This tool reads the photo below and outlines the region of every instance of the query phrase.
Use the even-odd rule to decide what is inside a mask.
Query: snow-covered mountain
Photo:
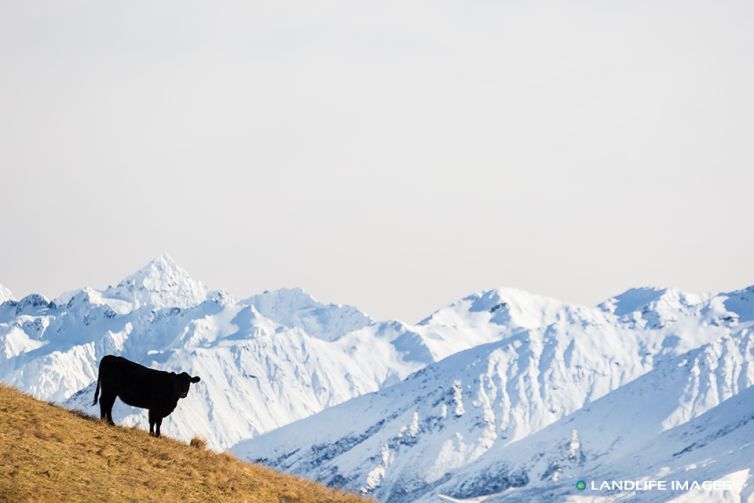
[[[196,433],[206,438],[212,447],[222,448],[380,387],[387,380],[398,380],[420,366],[415,362],[405,361],[389,342],[378,337],[362,341],[359,352],[347,347],[347,336],[333,342],[320,339],[294,326],[283,326],[261,315],[254,306],[237,301],[222,291],[209,291],[166,256],[161,256],[114,287],[103,290],[84,288],[67,295],[62,304],[35,294],[0,305],[0,379],[43,399],[57,401],[98,415],[96,408],[91,406],[99,359],[107,353],[120,354],[146,365],[167,370],[186,370],[203,378],[165,423],[165,434],[187,439]],[[146,425],[145,412],[119,404],[114,412],[119,423]],[[327,314],[328,306],[320,307],[320,336],[343,328],[339,316]],[[295,291],[296,302],[305,294]],[[333,311],[343,311],[343,306],[332,306]],[[286,291],[277,296],[284,300]]]
[[[351,358],[337,346],[308,335],[299,329],[283,327],[260,315],[254,307],[235,304],[225,305],[209,301],[184,311],[168,312],[133,334],[133,345],[112,348],[101,353],[121,353],[156,368],[184,370],[203,379],[166,421],[166,434],[185,439],[197,434],[209,440],[214,448],[224,448],[243,438],[256,435],[364,393],[376,390],[383,381],[394,374],[403,376],[415,368],[396,358],[381,366],[355,356]],[[97,415],[97,407],[90,406],[94,391],[93,382],[65,402],[71,406]],[[120,404],[116,409],[116,417],[126,423],[146,425],[144,413]],[[163,349],[144,352],[144,347],[158,347]]]
[[[603,464],[610,456],[626,453],[630,446],[692,419],[754,382],[752,346],[747,328],[754,309],[753,288],[721,295],[693,295],[666,289],[633,289],[594,308],[572,307],[560,312],[549,326],[518,331],[500,341],[468,349],[430,365],[395,386],[353,400],[233,447],[238,455],[333,485],[361,491],[386,501],[435,500],[440,494],[457,498],[477,498],[521,486],[529,488],[553,487],[555,480],[571,481],[591,463]],[[633,410],[624,410],[625,393],[633,393]],[[634,427],[639,429],[634,435],[620,435]],[[585,418],[578,428],[572,422],[579,417]],[[646,406],[656,415],[641,413]],[[336,418],[349,417],[347,424]]]
[[[195,280],[168,255],[164,254],[148,264],[143,268],[125,278],[114,287],[109,287],[103,292],[102,296],[112,301],[119,300],[127,303],[131,309],[137,309],[144,306],[148,306],[154,309],[161,309],[167,307],[175,307],[182,308],[195,306],[206,300],[210,292],[205,285]]]
[[[730,474],[726,465],[721,464],[710,470],[697,470],[702,467],[690,461],[700,454],[694,451],[722,439],[754,418],[754,405],[750,388],[754,381],[754,334],[750,328],[746,328],[658,364],[655,369],[546,428],[510,445],[498,444],[435,489],[432,494],[445,494],[460,498],[489,493],[491,480],[504,481],[507,474],[517,474],[529,481],[522,487],[497,487],[504,490],[498,498],[507,501],[562,500],[575,494],[575,480],[603,481],[616,480],[717,480]],[[749,407],[733,412],[735,404],[749,403]],[[718,454],[727,454],[728,442],[724,440],[718,445],[726,445]],[[754,466],[754,457],[746,460],[748,466]],[[601,493],[620,499],[620,494]],[[706,449],[703,456],[709,456],[712,449]],[[720,420],[710,421],[705,417],[716,417]],[[720,421],[733,426],[720,427]]]
[[[512,288],[485,291],[470,295],[446,307],[440,309],[414,327],[414,331],[418,334],[432,361],[438,361],[461,350],[500,340],[522,330],[546,326],[556,321],[570,318],[580,309],[550,298],[536,295]]]
[[[0,304],[0,380],[41,398],[54,401],[98,415],[97,408],[91,406],[99,359],[106,354],[119,354],[153,368],[192,372],[203,379],[164,424],[164,434],[186,439],[195,434],[205,437],[213,448],[224,448],[360,395],[391,385],[436,359],[482,342],[504,338],[524,326],[551,321],[559,310],[549,307],[555,302],[515,291],[497,291],[471,296],[433,315],[430,319],[414,327],[395,321],[375,322],[352,306],[320,303],[299,289],[285,289],[264,293],[239,301],[223,291],[213,291],[194,279],[165,254],[116,284],[103,290],[85,287],[51,300],[35,294]],[[117,403],[114,415],[119,423],[147,425],[145,412]],[[499,306],[493,311],[479,308],[485,300]]]
[[[285,288],[273,291],[267,291],[244,300],[243,303],[252,305],[264,316],[284,326],[300,328],[310,335],[326,340],[335,340],[352,331],[374,324],[374,321],[354,307],[334,304],[322,304],[300,289],[296,288],[290,289]]]
[[[163,425],[164,434],[184,439],[200,434],[216,449],[233,447],[240,456],[389,501],[483,500],[546,501],[598,497],[614,500],[669,496],[620,493],[575,493],[573,479],[602,480],[618,477],[682,479],[696,477],[749,481],[750,449],[731,454],[734,443],[752,432],[749,417],[741,408],[753,405],[749,388],[754,380],[754,287],[730,293],[695,295],[672,289],[636,288],[589,309],[509,288],[478,292],[440,309],[415,325],[375,320],[351,306],[319,302],[298,288],[269,291],[241,300],[196,281],[165,254],[106,290],[84,287],[51,300],[35,293],[18,300],[3,291],[0,304],[0,380],[40,397],[98,415],[92,401],[99,358],[116,353],[154,368],[188,372],[203,377]],[[116,421],[146,427],[146,412],[116,402]]]
[[[754,470],[754,444],[751,440],[754,436],[754,388],[749,387],[716,407],[684,424],[664,432],[622,458],[601,469],[595,469],[586,475],[599,482],[625,476],[630,480],[654,479],[666,481],[669,488],[672,481],[690,482],[697,481],[728,482],[729,490],[717,490],[700,487],[687,491],[677,491],[670,497],[638,491],[613,492],[607,501],[665,501],[669,499],[675,502],[751,501],[754,490],[750,478]]]

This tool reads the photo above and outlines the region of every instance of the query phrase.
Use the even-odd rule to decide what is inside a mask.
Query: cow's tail
[[[100,390],[100,380],[101,372],[98,372],[97,386],[96,387],[93,404],[91,405],[97,405],[98,401],[98,398]]]

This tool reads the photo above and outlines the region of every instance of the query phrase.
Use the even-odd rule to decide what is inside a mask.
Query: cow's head
[[[196,383],[200,381],[200,377],[196,376],[192,377],[187,372],[183,372],[179,374],[174,374],[174,380],[177,394],[179,398],[185,398],[189,391],[191,383]]]

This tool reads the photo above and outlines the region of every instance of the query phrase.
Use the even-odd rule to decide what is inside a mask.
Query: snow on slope
[[[574,467],[559,481],[544,481],[532,480],[528,486],[509,488],[489,496],[473,499],[487,503],[506,502],[538,502],[561,501],[577,503],[598,501],[602,503],[623,502],[674,502],[678,503],[754,501],[754,486],[752,479],[754,468],[754,387],[749,387],[688,422],[652,436],[650,441],[644,442],[637,440],[627,454],[603,463],[589,462],[582,447],[589,442],[578,436],[575,446],[572,440],[553,447],[551,452],[561,451],[561,466],[566,462]],[[622,491],[601,488],[602,483],[612,481],[665,481],[665,491],[626,490]],[[467,499],[436,495],[427,501],[469,501]],[[719,483],[717,488],[692,487],[694,481],[701,485],[705,481]],[[586,491],[577,491],[574,484],[578,479],[588,482]],[[625,436],[632,435],[642,428],[633,427],[625,432]],[[532,447],[531,443],[523,442],[519,449],[519,454],[526,447]],[[507,460],[503,458],[497,466],[500,471]],[[580,465],[593,465],[591,469],[575,468]],[[593,426],[589,431],[599,432],[599,426]],[[653,421],[641,420],[645,426]],[[563,434],[569,425],[562,425]],[[678,482],[687,486],[673,486]]]
[[[137,329],[124,346],[94,353],[117,352],[156,368],[187,370],[201,376],[208,374],[213,376],[196,386],[188,400],[197,404],[184,412],[184,403],[166,422],[163,431],[179,438],[189,438],[194,431],[208,439],[213,447],[228,447],[243,439],[255,436],[349,399],[399,381],[410,373],[431,362],[416,334],[407,326],[398,322],[376,323],[344,335],[333,341],[323,341],[297,328],[292,329],[278,325],[258,313],[254,307],[231,304],[216,313],[207,313],[202,306],[169,316],[164,315]],[[121,405],[116,412],[116,418],[130,424],[146,425],[145,414]],[[69,405],[96,414],[97,410],[89,405],[94,387],[93,383],[69,401]],[[142,347],[166,347],[164,351],[153,350],[144,355]],[[32,365],[28,374],[32,377],[44,372]],[[254,318],[259,320],[252,326],[243,318]],[[34,391],[37,385],[27,382],[26,387]],[[197,346],[204,347],[204,352],[195,351]],[[261,369],[254,362],[265,362]],[[97,373],[91,368],[91,379]],[[78,381],[70,390],[82,384]],[[110,330],[118,334],[124,330]]]
[[[449,346],[465,347],[473,343],[468,326],[484,327],[485,312],[470,311],[471,322],[464,322],[463,312],[455,306],[453,326],[436,328],[426,323],[415,330],[399,322],[372,323],[344,335],[344,321],[357,320],[351,327],[357,327],[369,319],[351,307],[320,305],[297,290],[281,291],[256,297],[275,298],[275,302],[259,303],[293,327],[315,312],[318,324],[301,323],[301,328],[315,326],[318,335],[341,333],[328,344],[317,344],[303,329],[293,330],[274,323],[221,292],[210,292],[164,255],[105,291],[84,287],[55,302],[35,294],[0,309],[0,333],[5,358],[0,361],[1,379],[40,398],[62,402],[77,394],[68,405],[96,413],[89,405],[98,361],[105,353],[121,354],[145,365],[178,371],[202,366],[216,377],[199,385],[196,395],[202,398],[207,410],[194,408],[199,418],[218,418],[208,423],[202,419],[189,421],[180,407],[166,423],[165,433],[187,438],[195,424],[214,448],[224,447],[308,415],[345,400],[398,381],[436,358],[427,347],[427,339],[444,354],[454,350],[442,349],[431,330],[442,331]],[[249,369],[251,362],[271,360],[257,339],[266,337],[275,354],[297,355],[267,368],[267,373]],[[124,406],[115,415],[129,424],[145,424],[144,414]],[[493,323],[485,337],[495,339],[515,330],[518,326]],[[254,357],[242,363],[238,356],[244,345],[252,346]],[[304,350],[294,352],[287,345],[295,340]],[[259,374],[259,381],[248,382],[247,375]],[[205,363],[210,355],[216,359],[214,364]],[[286,315],[283,306],[293,310]]]
[[[519,331],[548,325],[558,320],[570,317],[579,308],[567,305],[557,300],[532,294],[513,288],[506,288],[475,293],[439,310],[420,322],[414,329],[434,361],[438,361],[456,352],[483,344],[498,341]]]
[[[714,479],[695,478],[699,473],[688,469],[691,465],[683,455],[709,443],[722,435],[711,435],[720,428],[701,427],[705,421],[695,419],[723,404],[717,414],[735,425],[741,416],[754,420],[754,404],[751,400],[754,381],[754,334],[749,327],[659,364],[654,370],[521,441],[508,445],[496,445],[473,463],[454,474],[432,492],[456,498],[477,497],[503,491],[504,501],[561,501],[574,494],[607,496],[601,492],[578,493],[575,489],[575,480],[595,481],[652,479],[683,480],[713,480],[725,476],[726,472],[707,473]],[[730,400],[743,391],[752,408],[730,412],[741,400]]]
[[[380,359],[380,348],[374,345],[367,360],[349,356],[331,343],[310,336],[299,329],[283,327],[260,315],[253,306],[217,305],[208,302],[189,310],[169,316],[153,324],[142,337],[146,339],[164,339],[164,350],[147,354],[141,361],[153,367],[178,371],[184,370],[202,379],[164,424],[166,434],[187,440],[195,433],[209,440],[213,447],[221,448],[311,414],[355,396],[377,389],[382,381],[393,373],[404,375],[414,368],[399,361],[390,361],[394,366],[373,365],[372,359]],[[67,401],[67,404],[97,415],[99,408],[90,406],[95,388],[93,383]],[[146,413],[121,405],[115,410],[116,420],[147,427]]]
[[[379,333],[391,340],[398,351],[412,355],[411,359],[425,363],[438,361],[456,352],[482,344],[497,341],[523,329],[545,326],[564,316],[574,308],[557,300],[532,294],[512,288],[477,292],[437,311],[413,327],[396,321],[377,323],[351,306],[321,304],[300,289],[280,289],[253,296],[241,302],[255,306],[260,313],[282,325],[301,328],[311,335],[327,340],[336,340],[352,332],[360,330],[373,335]]]
[[[680,494],[620,493],[612,495],[612,500],[647,502],[651,501],[700,502],[754,501],[754,485],[752,481],[754,466],[754,389],[750,387],[702,415],[685,424],[665,432],[624,458],[593,474],[601,480],[608,480],[620,474],[634,480],[646,478],[669,481],[728,481],[731,489],[697,489]]]
[[[350,332],[373,324],[375,322],[354,307],[334,304],[325,305],[317,301],[303,290],[296,288],[291,289],[286,288],[273,291],[267,291],[244,300],[242,303],[252,305],[262,314],[268,318],[285,326],[301,328],[310,335],[326,340],[336,340]]]
[[[413,326],[394,321],[376,322],[352,307],[320,303],[298,289],[282,289],[238,301],[222,291],[210,291],[164,255],[108,289],[81,288],[53,301],[36,294],[0,305],[0,379],[40,397],[98,414],[91,406],[97,363],[103,354],[116,353],[155,368],[190,372],[203,378],[163,425],[165,434],[185,439],[199,433],[215,448],[224,448],[324,410],[322,414],[240,445],[246,455],[268,458],[270,464],[387,499],[408,501],[434,495],[433,490],[456,491],[459,484],[476,479],[483,494],[500,487],[483,478],[461,476],[468,467],[479,466],[483,475],[488,459],[529,438],[603,396],[681,354],[729,335],[754,318],[754,288],[718,295],[693,295],[674,290],[635,288],[594,308],[573,306],[512,289],[492,290],[469,295]],[[116,402],[115,420],[146,427],[146,413]],[[718,392],[720,398],[693,405],[667,426],[682,424],[728,395]],[[575,452],[582,439],[566,432],[557,437],[559,448]],[[523,471],[513,472],[508,481],[524,480]],[[354,397],[377,391],[372,395],[336,406]]]
[[[428,366],[397,385],[351,401],[239,445],[232,449],[240,456],[334,485],[371,494],[384,501],[413,501],[446,484],[459,483],[454,476],[490,452],[490,460],[504,449],[617,389],[672,358],[739,330],[739,321],[752,306],[744,302],[737,311],[726,310],[726,301],[741,293],[694,297],[671,290],[659,290],[626,308],[630,291],[594,309],[570,307],[551,326],[516,332],[503,341],[475,347]],[[484,477],[467,492],[455,491],[464,497],[493,493],[510,485],[528,484],[528,471],[522,468]],[[569,445],[577,445],[579,440],[568,437]],[[475,481],[472,474],[461,482]],[[690,407],[693,413],[707,409]],[[487,312],[494,316],[495,304]],[[347,417],[347,423],[337,419]]]
[[[212,292],[189,276],[168,257],[163,255],[116,285],[103,291],[85,288],[69,293],[61,304],[36,295],[0,305],[0,379],[40,398],[60,402],[99,415],[91,405],[99,360],[104,354],[119,354],[150,367],[177,371],[188,370],[204,378],[165,423],[165,434],[188,440],[194,433],[205,437],[213,448],[222,448],[361,394],[378,389],[386,380],[398,380],[421,366],[416,362],[404,361],[389,341],[376,337],[360,341],[358,352],[342,345],[351,340],[346,336],[333,343],[311,336],[299,328],[282,326],[261,315],[254,307],[240,303],[223,292]],[[120,405],[115,417],[127,424],[146,424],[146,412]],[[324,305],[320,312],[322,319],[339,321],[337,316],[328,316]],[[326,322],[320,325],[325,331],[330,329]]]
[[[240,302],[222,291],[212,291],[194,279],[165,254],[106,290],[80,288],[51,301],[37,294],[0,305],[0,380],[42,398],[97,414],[91,404],[99,359],[106,354],[118,354],[151,367],[177,371],[188,370],[201,376],[203,380],[165,423],[164,433],[186,439],[196,433],[206,438],[213,448],[224,448],[356,396],[396,383],[438,357],[475,343],[474,330],[484,334],[481,340],[501,339],[521,327],[474,308],[474,302],[460,301],[466,308],[453,306],[451,325],[429,324],[413,327],[395,321],[375,322],[351,306],[321,304],[296,288],[264,293]],[[119,405],[114,414],[117,420],[145,426],[145,412]],[[538,297],[515,292],[529,311],[538,312]],[[498,292],[477,295],[483,297],[514,295]]]

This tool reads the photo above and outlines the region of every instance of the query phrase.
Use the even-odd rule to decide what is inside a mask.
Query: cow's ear
[[[191,380],[192,383],[196,383],[200,381],[201,380],[200,377],[196,376],[194,377],[192,377]]]

